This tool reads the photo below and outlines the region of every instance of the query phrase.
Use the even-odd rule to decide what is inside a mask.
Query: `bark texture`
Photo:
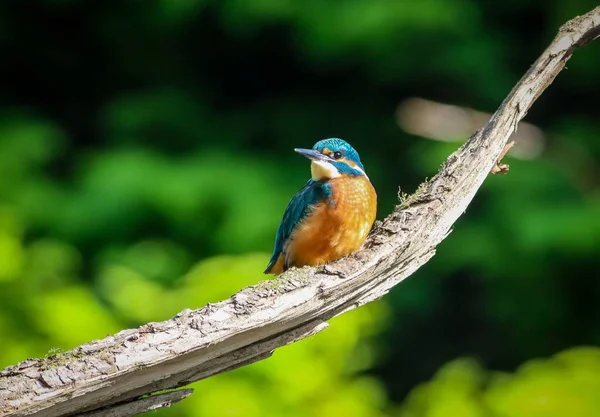
[[[0,371],[0,416],[39,416],[50,417],[81,414],[91,416],[126,416],[167,405],[188,395],[190,390],[147,397],[151,393],[177,387],[269,357],[275,349],[311,335],[327,327],[328,319],[381,297],[434,256],[436,246],[450,233],[452,225],[462,214],[489,173],[498,170],[499,160],[509,138],[530,107],[563,68],[575,49],[600,36],[600,6],[585,15],[575,18],[561,27],[555,39],[513,89],[485,126],[447,159],[435,177],[421,185],[415,194],[404,199],[384,221],[377,224],[363,248],[354,255],[323,267],[294,269],[278,277],[244,289],[224,301],[195,310],[186,310],[169,320],[123,331],[104,339],[87,343],[70,351],[44,359],[30,359]]]

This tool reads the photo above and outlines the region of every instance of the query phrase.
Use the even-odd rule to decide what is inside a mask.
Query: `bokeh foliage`
[[[358,150],[379,195],[380,219],[397,203],[398,184],[408,193],[433,173],[458,144],[425,140],[401,131],[393,115],[397,104],[413,95],[492,112],[553,36],[559,24],[596,6],[592,0],[474,2],[466,0],[352,0],[332,2],[321,0],[150,0],[143,2],[64,0],[7,1],[0,3],[0,46],[3,80],[0,102],[0,367],[65,349],[147,321],[164,320],[183,309],[217,301],[261,279],[279,219],[288,200],[309,176],[307,162],[290,151],[331,135],[348,139]],[[600,241],[599,146],[600,44],[579,51],[527,118],[544,130],[545,151],[533,160],[508,159],[512,169],[507,176],[490,177],[433,260],[382,300],[333,320],[331,329],[278,351],[269,360],[197,383],[195,395],[161,415],[177,416],[391,416],[408,417],[487,416],[513,417],[594,416],[600,415],[600,308]]]

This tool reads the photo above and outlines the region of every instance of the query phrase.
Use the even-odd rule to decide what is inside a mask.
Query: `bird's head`
[[[314,145],[312,149],[295,149],[295,151],[311,160],[311,172],[313,180],[320,181],[331,179],[343,176],[362,176],[367,177],[363,166],[357,152],[350,144],[343,140],[338,138],[331,138],[321,140]]]

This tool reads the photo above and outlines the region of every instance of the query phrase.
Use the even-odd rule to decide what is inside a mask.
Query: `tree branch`
[[[135,404],[142,395],[180,386],[266,358],[277,348],[316,333],[327,326],[326,320],[381,297],[434,256],[436,246],[450,233],[452,225],[464,212],[480,186],[495,165],[509,138],[532,104],[561,71],[575,49],[600,36],[600,6],[585,15],[571,20],[560,28],[558,35],[510,93],[488,123],[447,159],[436,176],[420,186],[416,193],[401,204],[384,221],[377,224],[362,250],[352,256],[324,267],[293,269],[279,277],[242,290],[227,300],[192,311],[187,310],[168,321],[147,324],[137,329],[125,330],[101,340],[88,343],[72,350],[49,358],[27,360],[0,372],[0,416],[61,416],[117,407],[123,403]]]

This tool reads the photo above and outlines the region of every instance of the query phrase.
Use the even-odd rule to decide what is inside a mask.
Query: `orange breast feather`
[[[376,218],[377,202],[376,192],[370,182],[365,177],[340,177],[330,180],[332,192],[332,200],[334,204],[323,202],[318,203],[311,212],[295,229],[291,237],[283,248],[292,266],[317,265],[330,262],[355,252],[364,242]]]

